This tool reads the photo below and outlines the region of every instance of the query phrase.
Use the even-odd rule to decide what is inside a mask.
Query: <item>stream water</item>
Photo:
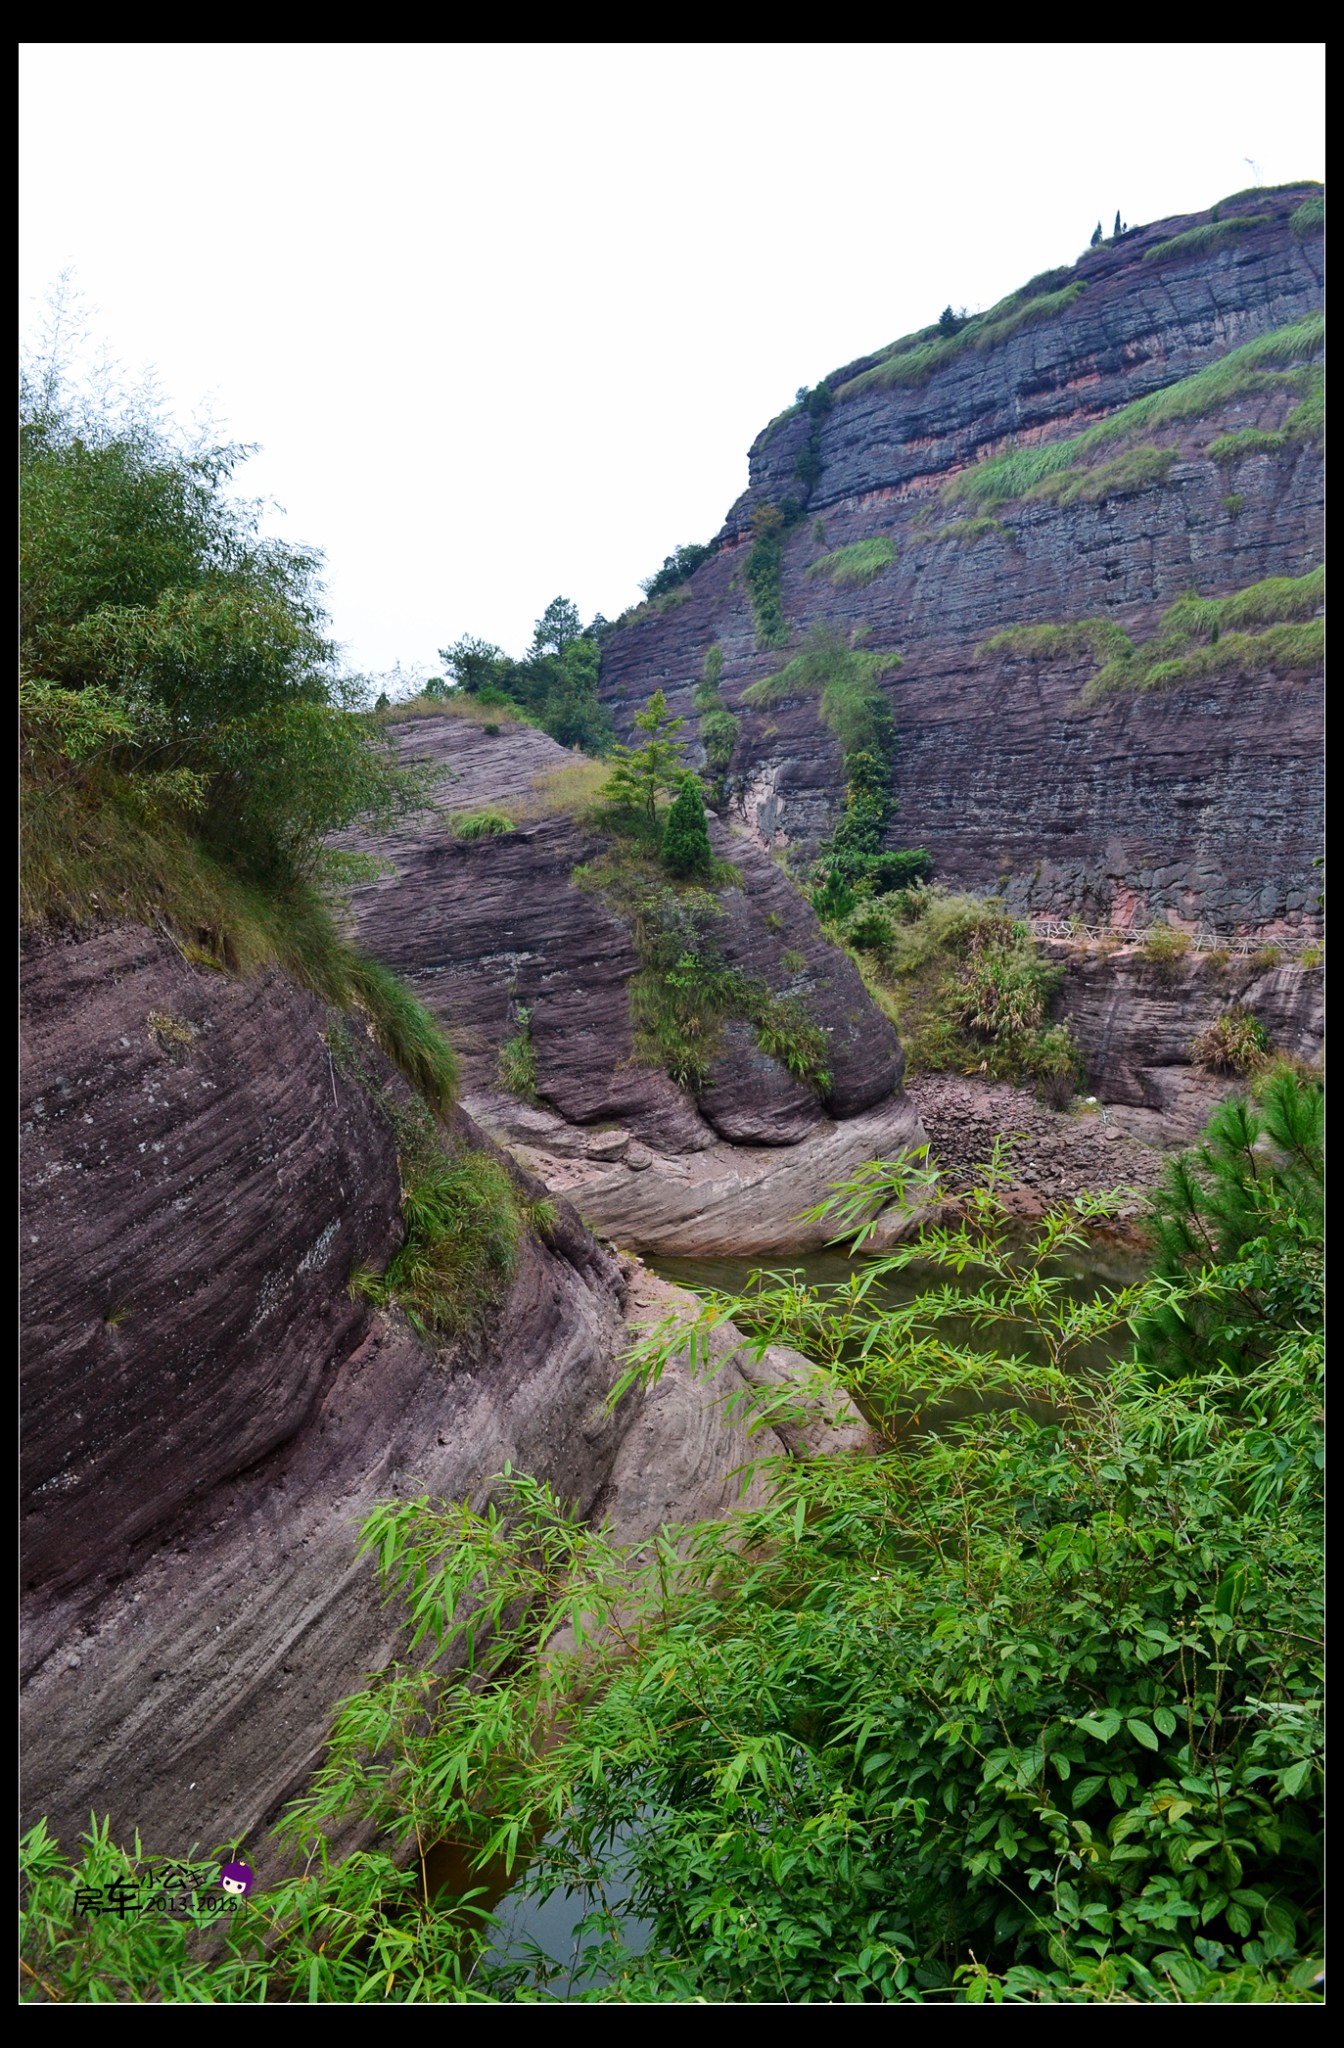
[[[520,1894],[520,1869],[507,1876],[502,1867],[474,1874],[462,1856],[446,1843],[432,1853],[429,1872],[432,1885],[445,1897],[481,1887],[477,1905],[496,1914],[499,1924],[489,1953],[494,1961],[521,1961],[533,1944],[556,1963],[556,1974],[545,1973],[553,1995],[562,2000],[577,1990],[605,1982],[594,1962],[595,1937],[576,1937],[572,1929],[600,1903],[620,1921],[624,1942],[637,1950],[648,1937],[649,1923],[623,1911],[629,1889],[619,1878],[607,1883],[602,1901],[589,1894],[556,1892],[544,1904]],[[749,1294],[756,1273],[801,1275],[808,1285],[822,1289],[843,1286],[864,1263],[837,1251],[778,1257],[772,1262],[725,1257],[691,1259],[650,1256],[646,1264],[666,1280],[697,1293]],[[1148,1266],[1141,1250],[1099,1237],[1084,1250],[1059,1261],[1055,1271],[1065,1280],[1067,1295],[1079,1302],[1138,1282]],[[882,1283],[883,1305],[896,1306],[933,1287],[952,1283],[969,1292],[984,1276],[971,1268],[959,1277],[930,1262],[914,1261]],[[954,1315],[942,1320],[950,1342],[987,1351],[995,1349],[995,1329]],[[1077,1366],[1083,1371],[1103,1371],[1115,1355],[1115,1343],[1100,1341],[1073,1354]],[[966,1400],[944,1404],[926,1420],[934,1427],[980,1405],[969,1389]],[[1031,1349],[1018,1330],[1013,1330],[1014,1349]]]

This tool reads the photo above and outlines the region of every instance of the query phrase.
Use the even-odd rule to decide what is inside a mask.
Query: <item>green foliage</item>
[[[425,802],[425,777],[399,768],[378,727],[363,716],[364,685],[339,674],[320,605],[319,555],[260,537],[258,508],[231,498],[228,486],[246,448],[183,443],[142,396],[117,405],[73,390],[55,358],[24,369],[20,443],[21,557],[20,656],[28,786],[45,794],[61,787],[89,813],[108,801],[180,829],[241,876],[278,891],[315,878],[324,865],[326,838],[362,817],[381,824]]]
[[[575,604],[557,596],[536,623],[532,646],[524,660],[515,661],[493,645],[468,634],[439,654],[454,682],[448,699],[458,695],[481,706],[522,716],[565,746],[600,756],[610,751],[615,734],[609,714],[596,695],[601,652],[595,630],[583,631]]]
[[[664,561],[661,569],[639,585],[648,600],[655,600],[666,595],[688,580],[701,565],[714,554],[713,546],[701,544],[685,544],[679,546]]]
[[[877,904],[848,890],[830,900],[824,892],[813,892],[813,904],[833,937],[853,953],[871,993],[896,1023],[913,1072],[969,1072],[1034,1085],[1045,1101],[1062,1108],[1084,1076],[1079,1052],[1068,1026],[1049,1022],[1049,1010],[1062,978],[1061,970],[1039,958],[1027,926],[1008,918],[999,904],[951,894],[922,884],[884,895]]]
[[[747,687],[742,701],[760,709],[794,697],[818,695],[821,718],[837,739],[845,756],[864,751],[886,756],[893,745],[890,712],[878,679],[900,666],[901,657],[894,651],[876,651],[857,646],[819,621],[813,627],[803,648],[782,670]]]
[[[1263,1026],[1253,1014],[1235,1007],[1222,1015],[1196,1036],[1191,1045],[1191,1057],[1195,1064],[1246,1078],[1260,1071],[1267,1063],[1267,1035]]]
[[[1191,948],[1191,940],[1188,933],[1169,925],[1157,925],[1147,934],[1140,948],[1143,958],[1157,969],[1160,976],[1172,975]]]
[[[85,1913],[79,1905],[80,1888],[91,1887],[98,1898],[117,1883],[151,1895],[162,1863],[142,1850],[138,1835],[131,1851],[112,1841],[109,1821],[94,1819],[79,1856],[68,1859],[41,1822],[22,1839],[21,2000],[41,2004],[297,2004],[468,2003],[482,1999],[469,1985],[472,1942],[463,1932],[482,1917],[470,1903],[448,1916],[429,1902],[421,1866],[400,1867],[384,1850],[360,1851],[333,1862],[324,1839],[313,1844],[308,1868],[253,1895],[235,1912],[194,1911],[179,1918],[151,1912]],[[206,1897],[236,1845],[228,1844],[202,1869],[201,1890]]]
[[[1212,675],[1314,672],[1324,660],[1324,624],[1315,616],[1323,602],[1323,569],[1317,569],[1299,578],[1273,577],[1218,599],[1201,599],[1193,592],[1165,609],[1153,639],[1139,647],[1114,623],[1101,619],[1003,629],[978,646],[977,659],[1000,653],[1033,660],[1065,660],[1085,655],[1100,664],[1077,698],[1080,707],[1088,707],[1113,690],[1168,687]]]
[[[615,765],[605,787],[606,800],[614,809],[634,812],[643,818],[647,831],[656,830],[657,801],[661,794],[676,795],[682,787],[687,772],[682,758],[683,745],[675,737],[686,721],[668,713],[664,693],[660,688],[633,721],[638,730],[648,735],[642,745],[631,747],[616,745],[612,751]]]
[[[1302,239],[1323,230],[1325,218],[1324,195],[1313,195],[1301,203],[1290,215],[1289,224],[1292,233]]]
[[[731,1313],[750,1353],[783,1341],[815,1361],[814,1399],[838,1369],[873,1423],[871,1454],[765,1462],[750,1511],[631,1550],[576,1519],[545,1485],[505,1470],[482,1508],[399,1498],[373,1511],[361,1546],[406,1617],[406,1650],[338,1711],[325,1761],[282,1833],[309,1868],[230,1917],[208,1963],[190,1931],[152,1919],[78,1918],[71,1869],[40,1829],[25,1844],[24,1963],[29,1996],[65,2001],[519,2000],[548,1996],[548,1965],[488,1957],[461,1908],[422,1915],[424,1843],[450,1838],[483,1870],[544,1837],[520,1879],[523,1892],[588,1891],[592,1965],[571,2003],[1317,2003],[1321,1969],[1322,1569],[1319,1094],[1287,1075],[1259,1107],[1227,1104],[1158,1207],[1158,1271],[1150,1281],[1079,1301],[1065,1269],[1118,1198],[1089,1196],[1021,1232],[993,1161],[955,1220],[819,1289],[783,1273],[646,1334],[612,1400],[686,1351],[711,1372],[709,1340]],[[851,1240],[888,1206],[927,1195],[928,1176],[911,1160],[867,1167],[811,1213]],[[365,1854],[332,1871],[325,1833],[353,1819],[410,1858]],[[754,1427],[800,1416],[800,1391],[770,1386],[732,1399]],[[129,1863],[96,1827],[85,1872],[95,1883],[128,1873]],[[913,1300],[883,1290],[915,1263],[935,1277]],[[623,1913],[649,1925],[638,1950],[621,1939]],[[619,1874],[626,1906],[604,1903]],[[1100,1346],[1110,1369],[1081,1370]]]
[[[719,687],[724,665],[724,650],[716,642],[706,653],[702,675],[693,692],[692,703],[699,716],[700,738],[705,750],[713,802],[717,804],[723,800],[727,778],[740,731],[740,720],[724,705]]]
[[[1110,498],[1136,494],[1164,482],[1177,453],[1175,449],[1142,445],[1127,449],[1110,460],[1093,467],[1079,465],[1046,476],[1024,494],[1027,499],[1048,499],[1065,506],[1076,502],[1091,503],[1102,502]]]
[[[408,1081],[436,1116],[445,1116],[457,1097],[457,1064],[454,1052],[434,1018],[393,973],[381,965],[347,950],[343,962],[343,979],[336,992],[346,1007],[365,1016],[372,1039]]]
[[[515,1031],[499,1047],[497,1071],[500,1084],[506,1091],[529,1103],[538,1102],[538,1078],[535,1048],[531,1031],[531,1011],[525,1007],[518,1007],[514,1013]]]
[[[872,582],[896,559],[897,551],[894,542],[887,536],[876,536],[849,544],[827,554],[808,565],[805,573],[810,578],[824,577],[838,588],[861,588]]]
[[[782,546],[786,525],[784,514],[775,506],[758,507],[753,516],[755,536],[743,573],[745,584],[755,623],[757,646],[762,647],[780,646],[788,641],[788,625],[783,609],[782,586]]]
[[[1319,1332],[1323,1259],[1323,1095],[1319,1085],[1282,1066],[1268,1074],[1258,1102],[1239,1096],[1217,1106],[1200,1146],[1171,1164],[1152,1204],[1151,1226],[1157,1245],[1155,1272],[1173,1291],[1154,1305],[1140,1328],[1146,1355],[1170,1374],[1218,1370],[1244,1376],[1273,1357],[1284,1340],[1300,1331]]]
[[[1314,385],[1312,364],[1324,345],[1324,316],[1311,314],[1295,324],[1258,337],[1169,386],[1130,403],[1077,436],[983,460],[950,479],[944,487],[945,499],[966,498],[989,509],[1024,495],[1057,472],[1071,468],[1102,449],[1171,424],[1210,417],[1243,395],[1276,390],[1303,390]]]
[[[706,1085],[719,1045],[723,1023],[734,1019],[752,1024],[760,1048],[823,1094],[830,1085],[827,1040],[798,996],[775,995],[764,981],[724,962],[713,930],[724,914],[712,894],[699,889],[631,888],[627,882],[624,897],[642,967],[628,987],[638,1058],[664,1068],[680,1086],[696,1091]]]
[[[497,836],[511,832],[515,829],[514,821],[505,814],[490,807],[472,812],[455,814],[449,820],[450,829],[455,837],[467,840]]]
[[[402,1208],[406,1239],[381,1277],[363,1270],[352,1277],[352,1292],[379,1305],[398,1304],[421,1332],[448,1338],[479,1332],[504,1296],[515,1272],[523,1226],[518,1197],[505,1165],[483,1151],[460,1148],[445,1150],[433,1129],[412,1119],[401,1119]]]
[[[703,802],[698,783],[693,776],[686,775],[664,825],[661,851],[664,865],[674,875],[685,880],[706,878],[710,874],[713,860]]]
[[[1261,214],[1217,218],[1153,245],[1144,251],[1144,260],[1148,262],[1168,262],[1216,247],[1268,222],[1274,216]]]

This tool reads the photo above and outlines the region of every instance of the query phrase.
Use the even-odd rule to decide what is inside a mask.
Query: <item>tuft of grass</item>
[[[525,712],[497,692],[486,702],[467,692],[458,690],[442,694],[425,694],[386,706],[377,716],[384,723],[391,724],[433,717],[450,717],[488,730],[511,726],[526,726],[529,722]]]
[[[1290,216],[1289,225],[1291,232],[1300,238],[1323,231],[1325,219],[1324,194],[1311,196],[1296,208]]]
[[[885,535],[858,541],[837,549],[808,565],[805,574],[810,578],[824,577],[835,586],[843,588],[861,588],[870,583],[895,561],[898,553],[894,542]]]
[[[516,1031],[500,1045],[497,1068],[500,1085],[508,1092],[527,1102],[535,1104],[538,1100],[538,1078],[535,1048],[530,1028],[531,1012],[526,1008],[517,1008],[515,1015]]]
[[[1157,926],[1147,935],[1139,949],[1144,959],[1154,967],[1160,979],[1170,979],[1178,973],[1180,964],[1191,949],[1192,942],[1189,934],[1172,926]]]
[[[351,953],[347,963],[345,1006],[364,1013],[374,1041],[437,1116],[446,1115],[455,1100],[457,1089],[457,1057],[436,1021],[397,976],[380,964]]]
[[[1014,537],[1011,528],[992,516],[978,516],[952,521],[936,529],[923,528],[910,534],[910,545],[921,545],[944,540],[953,541],[964,547],[972,547],[981,540],[993,536],[1011,541]]]
[[[311,882],[282,888],[254,886],[215,859],[199,841],[167,817],[147,814],[111,769],[24,778],[21,919],[28,927],[51,923],[78,928],[118,919],[142,924],[166,936],[190,965],[247,977],[272,964],[329,1007],[362,1011],[379,1047],[437,1113],[445,1112],[456,1096],[456,1065],[452,1049],[430,1015],[391,971],[365,958],[338,936],[327,894]]]
[[[1171,261],[1212,248],[1239,237],[1275,218],[1269,214],[1261,213],[1220,218],[1197,226],[1152,246],[1144,251],[1144,260],[1151,263]]]
[[[447,821],[449,831],[458,839],[469,840],[506,834],[516,830],[515,822],[504,813],[492,808],[484,808],[479,810],[451,815]]]
[[[558,816],[587,816],[597,805],[611,773],[609,763],[588,757],[580,757],[534,777],[527,795],[514,799],[512,807],[518,825]]]
[[[484,1152],[463,1148],[446,1151],[430,1141],[413,1146],[403,1158],[403,1212],[406,1239],[381,1277],[361,1268],[351,1279],[351,1293],[384,1307],[396,1302],[423,1333],[448,1338],[478,1333],[505,1295],[515,1270],[524,1226],[518,1196],[505,1166]]]
[[[1324,343],[1324,315],[1312,314],[1293,324],[1252,340],[1175,383],[1128,404],[1074,437],[1028,449],[1015,449],[976,464],[946,482],[942,492],[945,502],[963,498],[990,508],[1025,495],[1055,473],[1072,468],[1096,452],[1146,432],[1185,420],[1208,418],[1243,394],[1290,388],[1313,395],[1316,385],[1311,359],[1319,355]],[[1312,432],[1309,419],[1293,431]]]
[[[1027,500],[1048,499],[1064,506],[1077,502],[1096,503],[1110,498],[1137,494],[1164,482],[1177,453],[1175,449],[1165,449],[1146,444],[1125,450],[1108,461],[1094,467],[1076,465],[1044,477],[1024,494]]]

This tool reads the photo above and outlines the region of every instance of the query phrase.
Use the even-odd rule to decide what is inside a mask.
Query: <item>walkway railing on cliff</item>
[[[1168,940],[1177,934],[1189,941],[1188,950],[1197,953],[1221,952],[1234,957],[1270,956],[1285,962],[1299,959],[1304,953],[1320,951],[1320,935],[1306,928],[1279,935],[1223,934],[1206,924],[1189,930],[1165,924],[1128,927],[1088,923],[1080,918],[1033,916],[1027,920],[1033,937],[1114,946],[1142,947],[1156,938]],[[1266,957],[1265,965],[1274,964]]]

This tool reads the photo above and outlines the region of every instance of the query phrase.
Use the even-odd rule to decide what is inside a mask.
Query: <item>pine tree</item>
[[[661,849],[663,864],[676,876],[686,879],[708,877],[711,868],[712,855],[704,806],[698,782],[694,776],[687,774],[667,818]]]
[[[1090,240],[1090,246],[1095,248],[1100,245],[1103,239],[1103,233],[1101,221],[1099,219]]]
[[[1113,231],[1113,238],[1117,238],[1121,235],[1122,231],[1121,215],[1119,209],[1117,209]]]

